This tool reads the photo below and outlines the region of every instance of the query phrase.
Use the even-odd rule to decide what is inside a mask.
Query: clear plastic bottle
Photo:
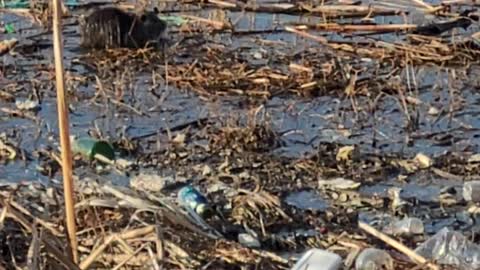
[[[418,247],[415,251],[417,253],[428,259],[433,260],[440,264],[452,265],[458,267],[463,270],[476,270],[480,269],[480,246],[474,244],[468,240],[465,236],[458,232],[449,230],[448,228],[444,228]]]
[[[393,260],[389,254],[385,251],[379,249],[371,248],[367,248],[362,251],[358,256],[355,263],[355,270],[393,270]]]
[[[408,217],[401,220],[395,221],[393,222],[389,225],[384,228],[383,231],[388,234],[395,235],[410,235],[423,234],[424,232],[424,226],[423,221],[419,219],[414,217]]]

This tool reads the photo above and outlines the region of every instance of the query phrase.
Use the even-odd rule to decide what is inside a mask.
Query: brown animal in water
[[[81,46],[85,48],[93,48],[100,49],[125,47],[126,48],[141,48],[145,47],[158,46],[163,44],[165,40],[165,34],[167,26],[166,22],[157,17],[159,12],[156,7],[153,12],[144,12],[141,14],[137,14],[126,12],[118,8],[112,7],[108,7],[96,10],[88,16],[80,21]]]

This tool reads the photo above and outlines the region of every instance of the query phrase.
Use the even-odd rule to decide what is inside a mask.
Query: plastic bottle
[[[459,232],[449,230],[448,228],[444,228],[418,247],[415,252],[430,260],[435,260],[437,263],[456,266],[463,270],[476,270],[480,269],[480,246],[474,244]]]
[[[307,251],[291,269],[292,270],[337,270],[341,268],[342,260],[340,256],[334,253],[329,252],[324,250],[314,248]]]
[[[362,251],[359,255],[356,260],[355,267],[356,270],[393,270],[393,260],[389,254],[385,251],[379,249],[371,248],[367,248]]]
[[[208,202],[206,198],[197,190],[191,186],[185,186],[179,190],[177,198],[180,204],[193,210],[198,214],[201,215],[205,213],[208,207]]]
[[[401,220],[395,221],[386,227],[383,231],[388,234],[395,235],[408,235],[423,234],[424,232],[424,225],[422,221],[420,219],[412,217],[408,217]]]

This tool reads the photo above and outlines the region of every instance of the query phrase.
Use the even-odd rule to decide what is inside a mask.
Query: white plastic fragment
[[[472,181],[468,182],[465,182],[463,188],[463,198],[467,201],[476,202],[480,202],[480,181]]]
[[[290,270],[337,270],[341,268],[342,260],[340,256],[334,253],[319,249],[311,249],[305,253],[300,259]]]
[[[261,246],[259,240],[250,234],[246,233],[242,233],[238,235],[238,242],[244,246],[251,248],[260,248]]]
[[[40,107],[38,100],[21,99],[17,99],[15,102],[16,107],[20,110],[34,110]]]

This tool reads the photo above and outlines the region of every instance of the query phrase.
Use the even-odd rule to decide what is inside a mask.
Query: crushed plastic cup
[[[319,249],[311,249],[304,254],[291,269],[292,270],[336,270],[340,269],[342,264],[342,260],[340,256],[334,253]]]
[[[423,234],[424,232],[424,225],[422,221],[422,220],[412,217],[408,217],[403,219],[402,220],[394,221],[383,229],[384,232],[391,235],[403,235],[403,236]]]
[[[374,248],[366,248],[359,254],[356,260],[355,265],[355,270],[393,270],[393,260],[389,254],[386,251]]]
[[[468,240],[465,236],[458,232],[449,230],[448,228],[444,228],[418,247],[415,251],[418,254],[428,259],[436,261],[439,264],[450,265],[458,267],[463,270],[476,270],[480,269],[480,246],[474,244]]]

